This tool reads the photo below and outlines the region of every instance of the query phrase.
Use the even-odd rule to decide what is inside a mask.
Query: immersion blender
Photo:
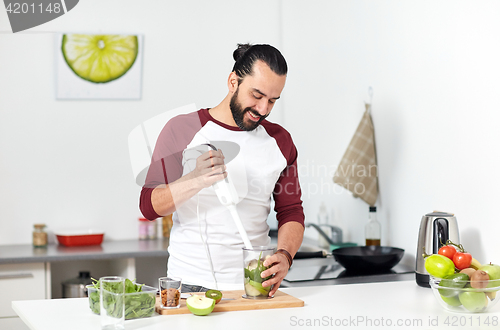
[[[221,204],[225,206],[230,212],[236,225],[239,232],[243,240],[246,249],[252,249],[252,245],[244,228],[236,208],[236,204],[238,203],[238,195],[235,188],[233,183],[229,179],[229,175],[225,178],[217,182],[212,185]],[[211,144],[207,143],[207,145],[214,150],[218,150]]]

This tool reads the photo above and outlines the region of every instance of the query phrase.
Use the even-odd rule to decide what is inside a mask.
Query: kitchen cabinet
[[[14,264],[8,264],[0,265],[0,329],[24,330],[28,328],[17,316],[11,306],[11,301],[22,299],[45,299],[49,297],[50,285],[50,281],[47,275],[47,267],[50,267],[46,263],[40,262],[38,263]]]
[[[48,298],[47,289],[50,288],[46,274],[46,264],[42,262],[40,263],[14,264],[0,265],[0,290],[1,294],[0,305],[0,318],[11,317],[16,316],[16,313],[12,310],[10,302],[13,300],[26,299],[44,299]]]

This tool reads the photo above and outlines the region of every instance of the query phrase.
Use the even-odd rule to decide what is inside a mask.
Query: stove
[[[331,253],[327,258],[294,259],[292,267],[283,281],[280,286],[283,287],[293,287],[323,285],[345,284],[356,283],[366,283],[390,281],[411,280],[415,280],[415,269],[414,264],[410,266],[401,262],[389,270],[383,272],[361,273],[349,272],[335,260]],[[313,247],[316,242],[304,236],[303,241],[303,245]],[[271,237],[271,245],[277,246],[277,237]],[[307,249],[305,252],[313,252],[321,249]]]
[[[401,279],[408,280],[414,278],[414,267],[403,264],[398,264],[389,270],[374,272],[366,272],[360,273],[348,271],[332,258],[320,258],[294,261],[293,267],[289,271],[282,284],[283,287],[290,286],[313,285],[332,284],[355,283],[372,282],[376,282],[388,280],[397,280]],[[405,276],[398,276],[405,274]]]

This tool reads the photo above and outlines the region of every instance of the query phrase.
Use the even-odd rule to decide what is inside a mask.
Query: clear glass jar
[[[331,237],[331,229],[329,226],[329,218],[326,206],[324,202],[321,202],[319,211],[318,216],[318,224],[324,232],[328,237]],[[326,250],[330,250],[330,244],[322,235],[318,235],[318,243],[320,247],[326,249]],[[326,225],[324,226],[321,225]]]
[[[262,271],[267,270],[270,266],[266,268],[263,264],[266,259],[275,253],[275,247],[257,246],[250,249],[243,248],[243,266],[245,295],[243,295],[243,298],[250,299],[267,299],[269,298],[268,294],[271,289],[271,286],[263,287],[261,283],[265,281],[266,279],[261,278]]]
[[[156,220],[149,220],[145,218],[139,218],[139,239],[142,240],[152,240],[157,238],[157,224]]]
[[[44,224],[34,224],[33,239],[33,246],[36,247],[46,247],[48,244],[48,238],[47,233],[45,230],[46,225]]]

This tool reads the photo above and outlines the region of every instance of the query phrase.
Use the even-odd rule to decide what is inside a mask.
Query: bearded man
[[[273,198],[278,224],[278,236],[277,251],[263,263],[269,268],[261,273],[262,278],[273,276],[262,283],[262,287],[272,287],[268,295],[273,296],[288,272],[295,254],[301,245],[304,231],[304,216],[297,170],[297,151],[290,134],[282,127],[267,120],[274,105],[280,98],[286,81],[287,67],[285,59],[277,49],[269,45],[240,44],[233,54],[235,62],[227,81],[228,93],[221,103],[214,107],[175,117],[168,121],[158,138],[145,184],[141,191],[140,208],[145,217],[152,220],[173,213],[173,223],[169,243],[168,276],[183,278],[183,291],[204,291],[208,288],[227,290],[243,289],[243,271],[242,250],[244,243],[230,212],[219,202],[212,184],[230,177],[238,194],[237,210],[252,246],[269,246],[270,240],[267,219]],[[211,145],[214,141],[223,143],[229,141],[237,146],[237,152],[226,150],[222,147],[215,150],[200,149],[199,146]],[[225,156],[232,153],[230,161]]]

